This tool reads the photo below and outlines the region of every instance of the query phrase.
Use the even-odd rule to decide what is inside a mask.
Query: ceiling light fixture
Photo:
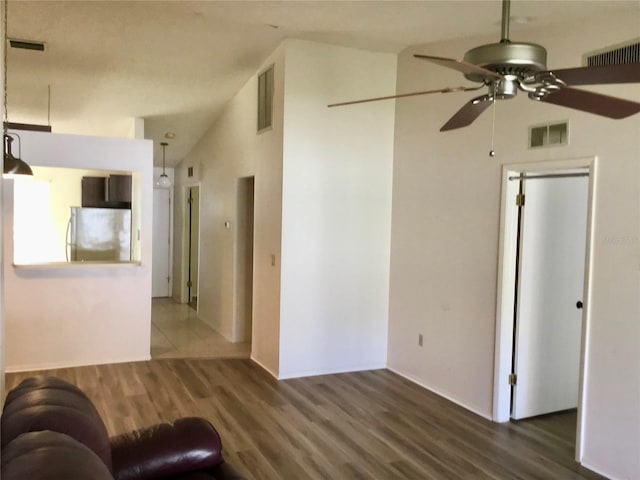
[[[4,0],[3,4],[4,8],[4,16],[3,23],[4,33],[3,68],[4,74],[3,83],[3,105],[4,109],[3,134],[3,173],[6,175],[34,175],[29,165],[19,158],[21,151],[21,142],[20,138],[17,134],[8,132],[8,110],[7,77],[7,55],[8,37],[7,33],[8,19],[8,0]],[[14,157],[11,147],[14,135],[19,141],[19,150],[18,157]]]
[[[163,170],[156,183],[157,186],[161,188],[171,188],[171,181],[165,171],[165,150],[167,145],[168,147],[168,142],[161,142],[163,157],[162,156],[163,162]]]

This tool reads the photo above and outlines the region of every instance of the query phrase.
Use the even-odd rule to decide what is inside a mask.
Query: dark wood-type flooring
[[[225,457],[250,479],[346,479],[598,479],[602,477],[581,467],[573,460],[576,414],[572,411],[525,421],[496,425],[386,370],[382,370],[277,381],[252,362],[246,359],[192,360],[166,360],[62,369],[46,372],[77,384],[93,399],[112,435],[139,427],[184,416],[204,416],[216,426],[223,441]],[[29,374],[19,373],[6,375],[6,390],[10,389]]]

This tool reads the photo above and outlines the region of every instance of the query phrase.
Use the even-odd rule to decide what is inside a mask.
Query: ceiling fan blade
[[[502,79],[503,76],[495,72],[489,70],[464,61],[460,61],[453,59],[442,57],[414,54],[415,58],[423,59],[439,65],[459,71],[465,74],[478,74],[493,79]]]
[[[640,82],[640,63],[628,63],[628,64],[588,67],[583,67],[564,69],[550,70],[550,72],[569,86],[584,85],[631,83]],[[548,72],[541,72],[543,75]]]
[[[603,116],[614,119],[618,119],[625,118],[634,114],[640,112],[640,104],[632,101],[588,91],[570,88],[564,88],[556,92],[551,94],[541,99],[541,101]]]
[[[493,102],[494,98],[490,95],[486,94],[475,98],[468,102],[455,114],[449,120],[439,131],[447,131],[468,126],[486,110]]]
[[[439,89],[424,91],[414,92],[401,94],[372,98],[329,104],[328,107],[333,107],[378,101],[390,99],[402,98],[406,97],[438,93],[447,93],[476,90],[483,87],[484,85],[480,87],[450,87]]]

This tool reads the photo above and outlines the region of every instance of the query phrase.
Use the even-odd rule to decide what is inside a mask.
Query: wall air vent
[[[41,51],[45,51],[45,44],[42,42],[23,40],[10,39],[9,42],[12,48],[32,50]]]
[[[635,63],[640,62],[640,39],[635,39],[627,42],[586,53],[583,57],[583,62],[585,66],[602,66]]]
[[[272,127],[273,102],[274,84],[274,65],[271,65],[268,69],[261,73],[258,78],[258,114],[257,129],[258,133]]]
[[[557,146],[568,145],[568,122],[564,122],[558,122],[550,124],[538,125],[529,127],[529,148],[535,148]]]

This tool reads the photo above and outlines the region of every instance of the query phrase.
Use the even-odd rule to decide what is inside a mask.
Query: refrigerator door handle
[[[71,245],[70,240],[70,230],[72,218],[70,217],[67,224],[65,236],[65,251],[66,261],[69,262],[70,260],[70,249]]]

